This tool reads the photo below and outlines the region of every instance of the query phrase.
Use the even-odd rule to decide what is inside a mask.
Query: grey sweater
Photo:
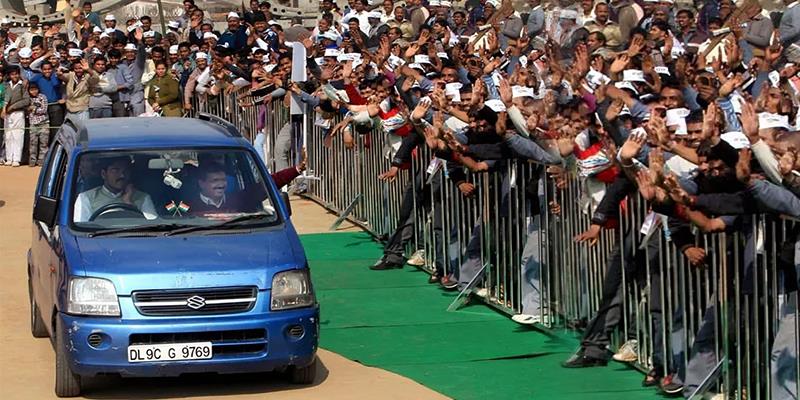
[[[30,104],[30,98],[24,84],[20,80],[16,85],[12,85],[9,81],[6,85],[5,98],[6,111],[10,113],[17,111],[24,111]]]
[[[91,87],[91,96],[89,100],[89,109],[111,108],[113,102],[119,100],[119,96],[117,91],[116,74],[116,70],[110,70],[112,71],[107,71],[101,75],[99,81]]]

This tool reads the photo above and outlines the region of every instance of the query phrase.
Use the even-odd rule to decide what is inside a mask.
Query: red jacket
[[[279,190],[284,186],[290,183],[295,178],[301,174],[296,167],[293,166],[271,174],[272,178],[276,185]]]

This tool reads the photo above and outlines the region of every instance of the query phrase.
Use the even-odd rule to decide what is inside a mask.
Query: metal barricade
[[[707,254],[704,268],[693,267],[673,241],[662,217],[651,217],[647,204],[635,193],[621,203],[618,228],[603,230],[597,243],[590,247],[573,239],[590,227],[591,204],[585,201],[587,178],[580,178],[570,166],[564,181],[556,185],[541,166],[517,159],[500,162],[488,173],[468,174],[468,181],[476,186],[475,197],[465,198],[449,176],[447,165],[436,166],[428,148],[417,149],[410,169],[401,172],[396,182],[388,183],[376,178],[390,167],[387,136],[377,128],[365,135],[356,134],[354,147],[349,149],[337,138],[329,148],[323,143],[327,130],[315,125],[315,113],[307,113],[303,120],[307,130],[308,166],[316,179],[309,180],[304,195],[356,223],[377,238],[386,239],[401,224],[412,224],[413,234],[407,251],[425,250],[427,262],[422,268],[430,273],[458,274],[465,263],[478,261],[484,268],[469,290],[481,295],[485,303],[509,314],[536,314],[542,328],[582,327],[600,311],[610,316],[603,321],[614,349],[632,339],[638,343],[636,367],[645,371],[655,367],[662,375],[676,374],[682,378],[690,395],[719,392],[734,398],[763,399],[796,397],[799,388],[797,272],[794,259],[797,222],[768,215],[739,216],[723,233],[695,233],[695,246]],[[282,128],[290,121],[287,109],[280,102],[250,107],[240,93],[195,101],[195,109],[228,118],[253,140],[258,133],[264,133],[268,166],[275,168],[275,144]],[[410,219],[399,222],[404,201]],[[653,228],[642,229],[646,219]]]

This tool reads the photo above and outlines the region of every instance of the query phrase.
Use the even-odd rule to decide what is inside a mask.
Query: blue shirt
[[[37,84],[41,93],[47,97],[48,103],[55,103],[62,99],[61,88],[61,82],[54,72],[49,79],[45,78],[42,74],[34,74],[30,81]]]

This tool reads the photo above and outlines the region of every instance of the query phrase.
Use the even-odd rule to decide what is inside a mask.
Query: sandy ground
[[[299,387],[286,384],[276,374],[262,374],[231,376],[200,376],[160,379],[130,379],[112,378],[92,379],[87,382],[86,398],[143,399],[169,398],[288,399],[444,399],[442,395],[404,377],[379,369],[367,367],[322,349],[318,353],[317,377],[311,386]],[[29,329],[29,309],[26,285],[26,252],[30,245],[32,195],[40,168],[18,167],[0,167],[0,255],[3,261],[3,275],[0,281],[0,390],[4,399],[44,399],[53,398],[54,353],[48,339],[33,339]],[[301,233],[326,232],[336,218],[314,203],[296,198],[292,203],[294,224]],[[355,230],[352,225],[344,223],[339,230]]]

